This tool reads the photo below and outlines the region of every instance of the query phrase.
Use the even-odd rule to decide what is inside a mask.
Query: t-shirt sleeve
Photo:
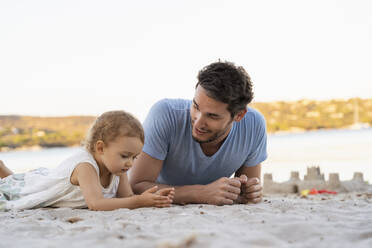
[[[152,157],[160,160],[164,160],[166,156],[169,149],[169,145],[170,141],[172,126],[172,120],[170,111],[170,107],[165,98],[154,104],[150,110],[143,124],[145,136],[145,143],[143,149],[143,151]]]
[[[253,135],[251,136],[253,139],[251,150],[247,158],[244,163],[244,166],[250,167],[251,166],[255,166],[260,163],[267,159],[267,138],[266,123],[264,117],[258,112],[256,112],[254,116],[254,122]]]

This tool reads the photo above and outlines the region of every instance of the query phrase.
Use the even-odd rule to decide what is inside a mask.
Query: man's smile
[[[203,134],[209,133],[209,131],[201,130],[197,128],[194,128],[196,133],[196,134],[201,135],[205,135]]]

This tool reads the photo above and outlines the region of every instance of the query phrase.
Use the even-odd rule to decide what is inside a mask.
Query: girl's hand
[[[175,192],[175,189],[173,188],[165,188],[161,189],[157,191],[156,190],[156,194],[164,196],[166,196],[173,201],[174,196]]]
[[[169,207],[173,201],[173,195],[172,197],[168,197],[169,194],[170,196],[170,191],[167,191],[164,189],[158,191],[158,186],[155,186],[147,190],[140,195],[141,202],[144,208],[145,207],[158,207],[160,208],[165,207]],[[160,192],[160,194],[157,193]]]

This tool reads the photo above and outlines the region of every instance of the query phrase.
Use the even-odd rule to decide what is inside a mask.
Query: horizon
[[[345,101],[346,102],[355,99],[359,99],[363,101],[372,101],[372,97],[370,98],[353,97],[351,98],[339,98],[323,99],[325,100],[319,99],[312,99],[306,98],[295,100],[288,101],[284,100],[264,101],[257,102],[253,100],[252,102],[248,104],[248,107],[253,107],[250,105],[259,104],[273,104],[279,102],[290,103],[294,103],[304,101],[314,101],[318,103],[321,102],[341,101]],[[56,118],[77,117],[96,117],[100,115],[101,114],[93,115],[80,114],[72,115],[33,115],[13,114],[1,114],[0,112],[0,117],[26,117],[47,118]],[[136,114],[137,113],[130,113],[132,114],[138,118]],[[106,111],[111,111],[116,109],[109,109]],[[139,121],[144,121],[144,119],[142,120]]]
[[[332,101],[347,101],[352,99],[371,100],[372,96],[368,97],[353,96],[349,97],[345,97],[325,98],[327,97],[321,98],[300,98],[294,99],[296,98],[290,99],[277,99],[256,101],[254,97],[251,103],[247,104],[249,105],[257,103],[263,103],[286,102],[297,102],[306,100],[311,101],[321,102]],[[97,116],[103,113],[104,112],[114,110],[128,110],[121,108],[113,108],[115,109],[110,109],[102,110],[102,112],[97,112],[97,114],[93,114],[73,113],[72,114],[66,113],[62,113],[59,115],[54,115],[50,113],[42,114],[12,113],[0,112],[0,116],[21,116],[44,117],[52,117],[85,116]],[[145,112],[147,113],[152,105],[153,104],[158,101],[165,98],[160,98],[155,100]],[[132,114],[136,115],[136,112],[129,112]],[[177,98],[175,97],[164,97],[167,98]],[[192,100],[192,97],[188,98],[186,98]],[[141,116],[144,117],[146,116]]]

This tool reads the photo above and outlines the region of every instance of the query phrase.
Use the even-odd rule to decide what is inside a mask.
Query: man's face
[[[206,90],[199,85],[196,90],[192,105],[190,108],[191,121],[192,125],[192,136],[194,140],[200,143],[209,143],[214,141],[218,142],[223,140],[228,134],[232,126],[232,122],[233,120],[229,111],[227,110],[228,104],[215,100],[206,95]]]

